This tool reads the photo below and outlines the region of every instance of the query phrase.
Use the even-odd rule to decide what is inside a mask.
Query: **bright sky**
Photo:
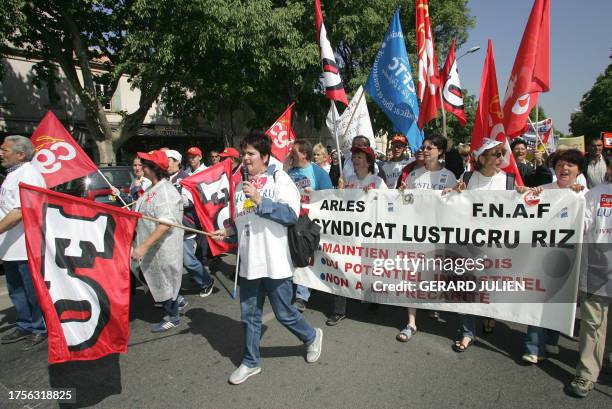
[[[583,94],[590,90],[596,79],[612,61],[609,57],[612,53],[612,0],[551,0],[551,91],[540,95],[540,103],[548,116],[552,117],[554,126],[564,133],[568,133],[571,113],[578,108]],[[469,6],[472,15],[476,17],[476,27],[469,32],[468,41],[456,52],[459,57],[474,44],[483,47],[477,53],[467,55],[458,62],[458,66],[462,87],[467,88],[469,93],[478,97],[483,64],[486,53],[487,39],[492,38],[494,51],[500,97],[503,98],[510,73],[534,0],[469,0]],[[439,56],[441,66],[446,56]]]

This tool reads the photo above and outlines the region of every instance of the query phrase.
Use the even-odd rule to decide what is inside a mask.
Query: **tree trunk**
[[[95,141],[97,149],[97,153],[99,165],[116,165],[116,158],[114,150],[112,141],[108,139],[104,139],[102,140],[97,140]]]

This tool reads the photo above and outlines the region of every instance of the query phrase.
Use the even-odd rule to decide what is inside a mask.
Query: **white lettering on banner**
[[[372,190],[366,193],[359,189],[340,191],[315,191],[310,195],[309,217],[321,227],[321,245],[311,266],[295,270],[294,282],[318,290],[356,299],[380,303],[480,315],[572,333],[575,310],[575,299],[582,249],[578,244],[583,236],[584,198],[565,190],[549,190],[542,193],[537,201],[526,200],[525,196],[513,191],[476,191],[452,192],[443,196],[440,191],[407,190],[402,193],[396,190]],[[460,288],[457,286],[435,284],[435,289],[421,282],[449,282],[466,281],[464,288],[474,287],[474,292],[450,293],[439,288]],[[397,291],[399,280],[415,282],[414,290]],[[377,292],[373,287],[377,280],[376,289],[395,287],[396,291]],[[393,263],[397,258],[405,264]],[[404,200],[407,194],[412,200]]]
[[[73,146],[66,142],[56,142],[47,149],[40,149],[35,155],[33,159],[33,163],[40,172],[46,174],[53,173],[61,169],[62,165],[61,162],[71,160],[76,157],[76,151]],[[45,161],[41,160],[41,156],[45,158]],[[61,153],[57,156],[54,152]],[[62,149],[66,152],[61,154]]]
[[[268,132],[273,135],[273,143],[279,148],[284,148],[289,145],[291,141],[287,138],[288,134],[287,130],[285,128],[282,123],[276,122]]]
[[[90,277],[75,274],[75,268],[92,268],[96,258],[112,259],[113,249],[114,219],[104,214],[85,219],[64,214],[63,208],[50,205],[43,212],[43,247],[42,274],[57,313],[69,350],[76,351],[86,349],[95,343],[110,317],[110,306],[108,298],[102,286]]]

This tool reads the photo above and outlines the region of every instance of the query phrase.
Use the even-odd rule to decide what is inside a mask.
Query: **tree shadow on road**
[[[244,332],[242,322],[230,318],[226,316],[207,311],[201,308],[191,308],[186,312],[185,316],[191,320],[188,323],[189,329],[184,331],[203,336],[207,340],[211,347],[224,357],[229,358],[232,363],[236,366],[241,365],[244,348]],[[267,325],[262,325],[262,337],[267,329]]]
[[[118,354],[112,354],[97,360],[91,361],[75,361],[58,364],[49,365],[49,380],[51,388],[74,388],[76,392],[76,402],[72,403],[60,403],[60,408],[75,408],[88,407],[96,404],[102,401],[109,396],[121,394],[122,390],[121,381],[121,374]]]

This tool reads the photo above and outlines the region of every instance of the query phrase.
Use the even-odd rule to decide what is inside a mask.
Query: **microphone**
[[[248,169],[247,169],[245,165],[242,165],[241,169],[242,181],[248,181],[249,179]]]

